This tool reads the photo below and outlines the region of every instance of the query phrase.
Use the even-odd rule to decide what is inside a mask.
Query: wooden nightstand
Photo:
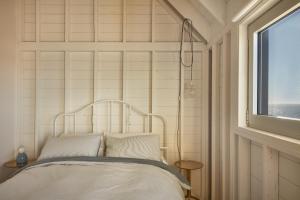
[[[18,167],[16,161],[14,160],[10,160],[12,161],[9,161],[5,163],[4,164],[3,166],[7,168],[19,169],[23,167]],[[31,159],[29,159],[27,165],[32,163],[36,160]]]
[[[191,183],[191,171],[203,168],[203,164],[200,162],[189,160],[180,160],[175,162],[175,166],[178,167],[178,168],[186,171],[186,175],[189,182]],[[191,191],[192,190],[188,190],[187,193],[186,198],[189,199],[194,199],[199,200],[199,198],[192,196]]]
[[[15,160],[10,160],[12,161],[9,161],[3,164],[3,166],[0,166],[1,170],[0,168],[1,175],[0,173],[0,183],[1,183],[7,180],[8,177],[13,173],[18,170],[22,168],[23,167],[18,167]],[[28,164],[30,164],[36,160],[34,160],[32,159],[28,161]]]

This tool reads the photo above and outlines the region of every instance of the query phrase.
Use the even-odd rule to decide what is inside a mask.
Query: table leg
[[[187,194],[186,197],[187,199],[191,199],[200,200],[199,198],[192,196],[191,191],[192,190],[187,190]],[[187,179],[191,185],[191,170],[186,170]]]

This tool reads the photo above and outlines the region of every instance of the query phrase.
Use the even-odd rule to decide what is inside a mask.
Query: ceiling
[[[189,18],[193,20],[193,25],[202,36],[204,38],[209,42],[212,38],[212,31],[219,29],[225,26],[226,22],[226,15],[227,3],[231,0],[164,0],[170,3],[183,17]]]

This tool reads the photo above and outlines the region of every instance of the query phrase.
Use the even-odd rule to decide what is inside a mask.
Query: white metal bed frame
[[[143,118],[143,131],[151,133],[153,129],[149,126],[152,121],[152,117],[159,119],[162,123],[163,127],[163,135],[162,139],[163,139],[162,143],[163,147],[160,148],[163,150],[166,157],[166,153],[167,148],[166,143],[166,128],[167,124],[165,118],[162,116],[158,114],[150,113],[146,113],[142,111],[130,104],[124,101],[120,100],[109,100],[103,99],[105,100],[98,100],[92,103],[85,105],[78,109],[72,112],[66,113],[59,113],[59,114],[55,116],[54,120],[53,129],[53,136],[58,136],[63,133],[58,134],[56,129],[57,125],[57,122],[59,118],[63,117],[64,120],[67,116],[73,118],[73,134],[75,135],[77,134],[76,127],[76,116],[80,114],[82,112],[90,108],[92,108],[92,113],[91,117],[93,132],[95,129],[95,116],[94,118],[95,110],[95,106],[101,104],[106,104],[108,109],[107,117],[108,119],[108,124],[107,131],[111,133],[112,121],[112,104],[119,104],[123,106],[123,126],[126,126],[120,134],[124,134],[128,133],[129,128],[131,124],[131,113],[133,112],[137,114]],[[66,121],[65,119],[64,122],[65,127],[66,125]],[[125,124],[124,122],[125,119]]]

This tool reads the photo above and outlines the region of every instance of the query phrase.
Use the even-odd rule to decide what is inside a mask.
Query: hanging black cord
[[[179,80],[179,101],[178,106],[177,125],[177,132],[176,130],[177,138],[177,148],[179,159],[180,161],[181,159],[181,131],[180,133],[181,127],[181,109],[182,93],[181,87],[182,81],[181,76],[182,70],[182,66],[186,67],[191,69],[191,73],[190,75],[191,81],[193,78],[192,74],[193,72],[194,55],[193,50],[193,29],[192,20],[186,18],[183,20],[181,33],[180,50],[180,61]],[[189,32],[188,33],[189,40],[191,52],[191,63],[189,64],[184,63],[182,56],[183,51],[184,35],[185,31]],[[187,28],[184,27],[188,26],[187,27]]]

